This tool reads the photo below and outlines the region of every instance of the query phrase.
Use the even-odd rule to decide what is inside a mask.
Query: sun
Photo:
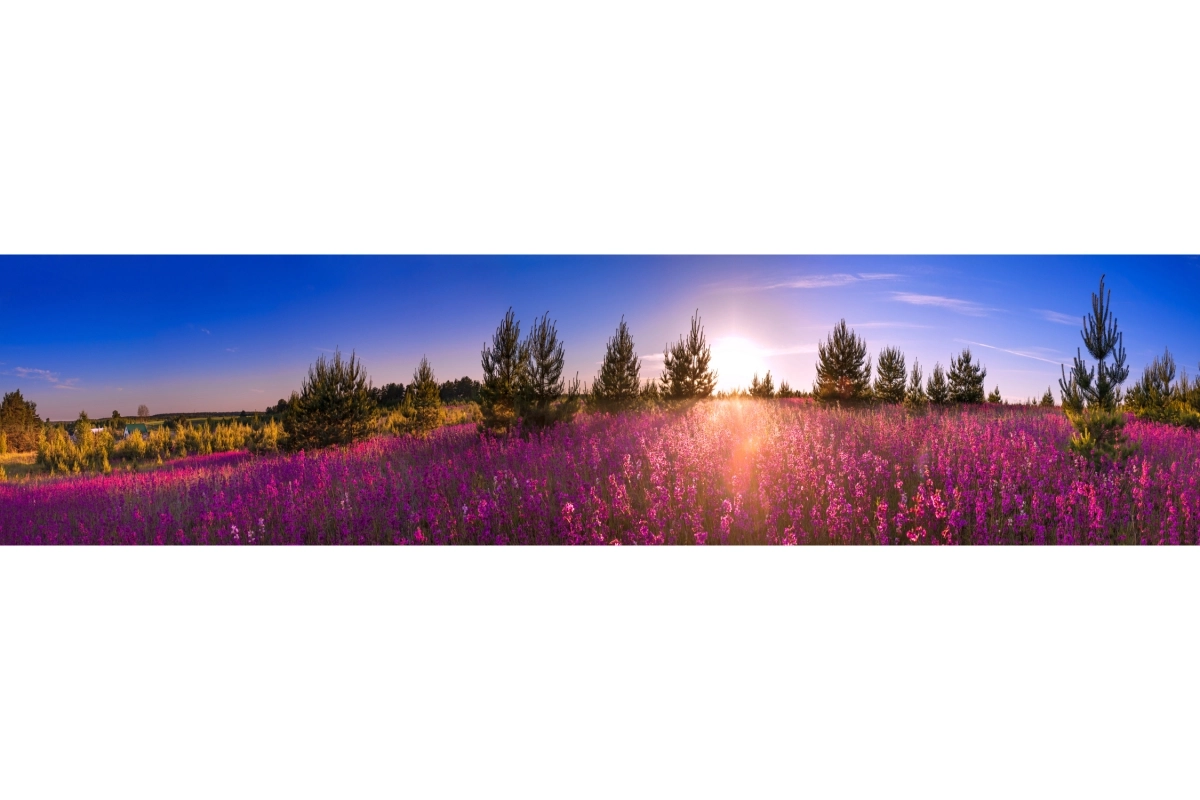
[[[768,368],[765,363],[765,355],[763,349],[750,340],[739,337],[727,337],[713,341],[710,367],[718,373],[717,391],[728,391],[738,388],[747,389],[750,385],[755,372],[762,379]]]

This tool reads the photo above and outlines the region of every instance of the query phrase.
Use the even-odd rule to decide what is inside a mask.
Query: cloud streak
[[[837,273],[833,274],[804,276],[752,288],[763,290],[774,289],[813,289],[839,287],[863,282],[900,279],[902,275],[891,273]]]
[[[929,295],[899,292],[893,292],[893,300],[911,305],[945,308],[956,313],[971,316],[986,316],[988,311],[992,310],[972,301],[933,295]]]
[[[51,371],[37,368],[16,367],[3,373],[24,380],[38,380],[46,382],[56,389],[71,390],[78,389],[79,378],[62,379],[59,374]]]
[[[1007,353],[1021,357],[1036,360],[1055,365],[1060,365],[1064,362],[1051,360],[1028,352],[1003,348],[975,341],[956,339],[955,341],[970,345],[978,346]]]
[[[1045,320],[1054,323],[1073,326],[1081,324],[1081,317],[1077,317],[1050,310],[1042,309],[1033,309],[1031,310]]]

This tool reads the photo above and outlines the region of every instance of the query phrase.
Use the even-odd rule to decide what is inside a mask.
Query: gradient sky
[[[1193,375],[1200,363],[1200,257],[727,256],[267,257],[100,257],[0,257],[0,390],[19,388],[52,420],[135,412],[140,402],[159,412],[261,410],[298,387],[310,362],[337,347],[358,352],[375,384],[409,380],[420,355],[427,353],[440,380],[481,374],[479,352],[510,305],[524,324],[549,310],[566,345],[568,372],[589,381],[598,369],[605,343],[623,314],[630,325],[646,378],[660,374],[663,346],[686,330],[692,310],[700,309],[723,387],[748,383],[753,370],[766,371],[798,388],[812,387],[816,345],[842,317],[866,339],[871,353],[893,344],[927,368],[969,345],[988,369],[987,390],[997,386],[1010,401],[1042,394],[1081,343],[1079,328],[1101,274],[1106,273],[1134,375],[1166,345]]]

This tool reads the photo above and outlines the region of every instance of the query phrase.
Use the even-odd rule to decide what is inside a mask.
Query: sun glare
[[[711,367],[718,372],[717,390],[728,391],[738,388],[748,388],[755,373],[761,378],[765,376],[767,369],[763,350],[751,341],[740,337],[730,337],[713,341]]]

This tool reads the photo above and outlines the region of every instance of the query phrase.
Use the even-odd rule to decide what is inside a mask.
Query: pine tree
[[[481,428],[500,433],[509,431],[516,422],[518,395],[525,383],[529,356],[527,348],[520,340],[520,325],[510,308],[494,334],[491,346],[486,346],[482,352],[483,384],[480,391],[480,401],[483,420]]]
[[[294,405],[283,417],[289,445],[293,450],[306,450],[333,445],[346,445],[365,438],[370,434],[377,408],[372,394],[372,386],[361,363],[353,352],[348,360],[344,358],[338,349],[331,360],[322,355],[310,369]]]
[[[908,385],[906,391],[904,401],[905,405],[911,408],[921,408],[925,406],[929,403],[929,398],[924,389],[922,372],[918,360],[914,358],[913,364]]]
[[[412,383],[408,390],[414,411],[413,432],[419,435],[425,435],[439,426],[441,422],[442,412],[440,395],[434,372],[427,358],[423,356],[419,365],[414,371]]]
[[[992,404],[1003,404],[1003,399],[998,386],[987,396],[987,403]]]
[[[768,370],[764,379],[760,382],[757,372],[754,373],[749,393],[751,397],[766,399],[772,398],[775,394],[773,379],[770,371]]]
[[[1098,293],[1092,294],[1092,311],[1085,319],[1081,334],[1085,346],[1098,364],[1089,368],[1078,349],[1069,377],[1063,368],[1060,383],[1064,411],[1076,431],[1071,442],[1071,449],[1099,466],[1105,458],[1117,460],[1133,452],[1133,448],[1127,445],[1124,433],[1124,415],[1117,410],[1121,399],[1120,386],[1129,375],[1123,339],[1111,310],[1111,291],[1106,293],[1102,274]]]
[[[682,334],[677,344],[667,346],[664,352],[664,371],[661,380],[663,393],[671,400],[707,398],[711,396],[717,380],[717,374],[709,368],[711,349],[707,343],[699,315],[697,310],[691,321],[691,328],[686,341]]]
[[[904,402],[906,394],[906,379],[907,375],[904,355],[899,349],[888,347],[881,351],[877,360],[877,371],[873,390],[875,398],[880,402],[890,404],[898,404]]]
[[[958,357],[952,357],[948,376],[949,382],[950,398],[952,402],[966,404],[982,404],[985,400],[984,381],[988,372],[978,364],[972,363],[972,355],[969,348],[965,348]]]
[[[950,388],[943,369],[938,361],[933,369],[927,383],[926,392],[930,403],[937,405],[947,405],[950,401]]]
[[[1140,418],[1176,425],[1191,427],[1200,427],[1200,410],[1195,403],[1197,392],[1185,369],[1176,380],[1177,365],[1168,348],[1161,357],[1156,357],[1144,370],[1142,377],[1125,395],[1124,406]]]
[[[658,380],[652,379],[648,379],[645,383],[640,393],[640,399],[644,402],[651,404],[658,404],[661,400],[660,384]]]
[[[35,402],[26,400],[18,389],[5,394],[0,402],[0,429],[6,436],[8,448],[15,452],[34,451],[37,447],[38,435],[42,428],[42,420],[38,417]]]
[[[1050,388],[1048,387],[1040,402],[1040,407],[1049,407],[1051,408],[1055,406],[1054,398]]]
[[[549,320],[548,312],[531,327],[525,345],[525,351],[528,359],[523,381],[518,396],[518,410],[523,422],[533,427],[545,427],[568,418],[573,412],[573,408],[558,409],[555,404],[565,395],[566,385],[562,377],[565,360],[565,348],[557,338],[556,321]],[[580,391],[577,375],[570,391],[572,406]]]
[[[789,398],[794,397],[796,393],[791,389],[789,382],[785,380],[780,382],[779,390],[776,393],[776,397],[783,398]]]
[[[634,343],[623,316],[614,335],[608,340],[605,354],[601,369],[592,386],[592,397],[600,406],[618,408],[631,406],[637,401],[641,388],[640,371],[640,362],[634,349]]]
[[[846,326],[843,318],[824,341],[818,343],[817,379],[814,386],[814,395],[820,400],[828,402],[853,402],[869,399],[871,382],[871,364],[867,354],[867,343]]]

